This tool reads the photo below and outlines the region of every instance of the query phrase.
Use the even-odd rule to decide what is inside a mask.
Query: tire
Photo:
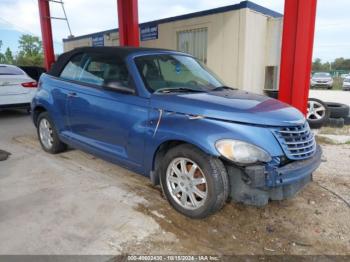
[[[226,169],[222,161],[217,158],[210,156],[193,146],[187,144],[183,144],[170,149],[165,155],[161,165],[160,181],[163,192],[167,199],[174,209],[188,217],[197,219],[204,218],[214,213],[222,208],[228,198],[229,190],[229,182]],[[195,181],[203,180],[204,177],[205,182],[195,184]],[[190,174],[193,168],[194,171],[191,179]],[[201,192],[198,195],[192,191]],[[181,200],[183,195],[185,195],[184,201]],[[197,169],[193,166],[197,164]],[[181,169],[186,171],[181,173]],[[177,194],[172,192],[177,190]]]
[[[312,98],[311,97],[308,101],[308,108],[307,119],[309,124],[311,128],[320,128],[326,123],[329,118],[330,112],[326,103],[318,99]]]
[[[344,124],[345,122],[343,118],[329,118],[326,124],[324,125],[327,126],[336,128],[340,128],[344,127]]]
[[[43,112],[38,116],[37,123],[37,132],[38,138],[43,149],[45,151],[52,154],[56,154],[62,152],[66,150],[66,145],[60,141],[59,137],[53,122],[47,112]],[[50,142],[47,141],[50,140]],[[47,125],[46,127],[44,126]]]
[[[350,117],[349,116],[345,118],[344,119],[344,125],[350,125]]]
[[[348,106],[344,104],[338,103],[328,102],[326,103],[330,111],[330,118],[343,118],[348,116],[349,114],[349,106]]]
[[[8,157],[12,154],[10,153],[0,149],[0,161],[4,161],[8,159]]]

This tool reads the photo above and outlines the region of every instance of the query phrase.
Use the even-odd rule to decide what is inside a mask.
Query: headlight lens
[[[269,162],[272,160],[270,155],[262,149],[256,146],[242,141],[237,140],[223,139],[225,140],[220,140],[216,142],[215,146],[219,153],[226,158],[234,162],[242,164],[251,164],[259,162]]]

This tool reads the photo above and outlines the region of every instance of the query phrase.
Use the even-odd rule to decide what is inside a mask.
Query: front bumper
[[[343,85],[342,89],[347,91],[350,90],[350,85]]]
[[[315,83],[311,83],[311,87],[331,87],[333,86],[333,82],[313,82]]]
[[[318,145],[314,156],[306,160],[299,161],[295,161],[282,167],[272,167],[260,165],[258,166],[250,166],[242,169],[231,166],[227,168],[229,173],[231,188],[231,197],[234,201],[257,206],[262,206],[267,204],[269,200],[282,200],[292,197],[304,187],[308,183],[312,180],[312,174],[319,166],[321,162],[322,150]]]

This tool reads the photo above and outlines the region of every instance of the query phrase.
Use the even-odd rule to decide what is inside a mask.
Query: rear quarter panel
[[[69,87],[66,82],[60,80],[47,74],[43,74],[39,81],[39,87],[37,92],[32,102],[32,112],[34,112],[35,108],[39,106],[45,108],[48,113],[53,120],[55,124],[56,129],[60,132],[64,130],[67,125],[66,95],[67,90]]]

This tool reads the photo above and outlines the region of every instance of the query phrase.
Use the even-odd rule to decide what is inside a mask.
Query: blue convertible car
[[[321,151],[303,115],[296,109],[278,101],[264,96],[249,93],[225,86],[221,80],[194,57],[179,52],[157,49],[105,47],[87,47],[73,50],[60,56],[51,70],[40,78],[38,91],[32,103],[32,114],[43,150],[53,154],[61,152],[69,145],[131,169],[150,178],[154,184],[160,184],[167,199],[176,210],[192,218],[203,218],[220,209],[228,199],[247,204],[260,206],[267,204],[269,200],[280,200],[291,197],[312,179],[312,173],[320,165]]]

